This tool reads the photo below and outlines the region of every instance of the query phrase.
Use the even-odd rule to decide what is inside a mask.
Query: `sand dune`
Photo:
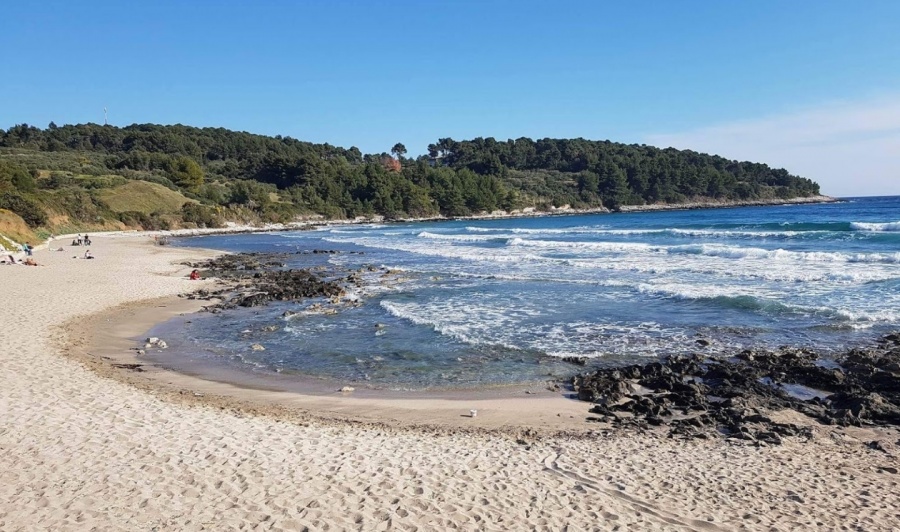
[[[473,421],[450,413],[456,405],[440,402],[415,410],[410,403],[378,403],[364,413],[372,423],[340,423],[306,415],[304,409],[321,408],[339,417],[341,404],[354,411],[368,403],[366,399],[272,397],[280,406],[272,412],[296,409],[296,416],[251,415],[220,402],[175,401],[162,385],[164,379],[181,388],[186,381],[158,374],[159,388],[106,377],[62,352],[84,340],[64,335],[90,335],[90,315],[130,302],[176,295],[198,286],[186,280],[188,269],[175,263],[202,255],[202,251],[153,246],[145,236],[95,237],[91,250],[98,259],[82,260],[80,248],[35,253],[40,267],[0,266],[4,302],[0,313],[0,530],[439,530],[446,529],[485,530],[783,530],[816,529],[891,530],[900,527],[900,480],[895,431],[847,430],[818,426],[813,442],[790,441],[778,448],[756,448],[716,441],[676,441],[659,434],[546,435],[544,431],[583,425],[575,418],[558,426],[543,417],[533,421],[542,429],[528,434],[518,429],[497,433],[453,429],[471,421],[505,427],[528,412],[530,403],[499,401]],[[435,430],[405,428],[396,420],[429,418],[432,408],[445,414]],[[586,413],[587,406],[559,399],[548,408],[568,414]],[[866,441],[880,440],[888,452],[868,448]]]

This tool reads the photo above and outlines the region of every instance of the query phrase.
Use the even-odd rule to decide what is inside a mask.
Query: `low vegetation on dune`
[[[157,183],[136,180],[125,182],[118,186],[103,189],[98,192],[97,198],[111,210],[116,213],[137,212],[148,216],[154,213],[169,214],[176,214],[181,212],[183,206],[187,203],[199,203],[195,200],[191,200],[180,193]]]
[[[340,219],[381,216],[387,219],[448,216],[452,217],[529,208],[540,212],[562,207],[616,210],[623,206],[704,201],[752,201],[814,196],[820,192],[817,183],[759,163],[741,162],[689,151],[579,139],[519,139],[503,141],[483,137],[461,142],[446,138],[428,146],[428,155],[408,159],[406,147],[397,142],[388,153],[362,155],[361,150],[213,128],[137,124],[121,128],[91,124],[57,126],[52,123],[45,130],[24,124],[0,132],[0,208],[15,213],[31,231],[43,234],[116,228],[216,227],[226,222],[286,222],[309,217]]]

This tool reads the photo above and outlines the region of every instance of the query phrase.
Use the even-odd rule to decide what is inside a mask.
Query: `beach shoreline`
[[[501,211],[457,217],[438,217],[385,219],[379,216],[369,218],[363,217],[344,220],[331,220],[312,218],[284,224],[280,223],[257,225],[240,224],[233,222],[226,222],[225,226],[212,228],[185,228],[166,230],[85,231],[96,236],[107,237],[117,235],[140,236],[185,237],[224,234],[235,234],[308,230],[329,226],[352,225],[376,223],[406,223],[448,221],[474,221],[567,216],[594,214],[632,213],[733,208],[759,206],[783,206],[842,202],[842,198],[820,195],[818,196],[763,200],[696,201],[677,204],[655,204],[622,206],[618,211],[605,208],[576,209],[566,205],[546,211],[541,211],[531,208],[511,212]],[[80,235],[72,234],[53,235],[46,241],[33,245],[34,250],[47,250],[54,240],[63,245]],[[20,261],[25,255],[23,251],[7,253]],[[10,240],[10,244],[21,244]]]
[[[404,392],[380,389],[356,388],[351,392],[340,392],[341,382],[294,378],[290,389],[268,385],[265,376],[222,374],[217,379],[212,372],[191,373],[166,368],[138,355],[145,333],[155,325],[175,317],[199,312],[209,302],[169,296],[159,299],[130,302],[64,324],[65,335],[60,346],[71,357],[83,363],[104,378],[111,378],[182,403],[189,402],[223,408],[235,408],[267,416],[295,420],[360,423],[412,430],[432,430],[457,429],[515,434],[525,429],[544,434],[564,432],[572,434],[590,432],[609,427],[585,424],[590,405],[539,386],[511,386],[458,390]],[[473,409],[479,412],[474,418],[470,413]]]
[[[432,405],[417,400],[397,424],[397,402],[360,420],[356,404],[333,418],[257,411],[242,402],[193,396],[203,392],[175,381],[169,390],[126,382],[132,370],[116,367],[117,378],[102,377],[77,352],[102,339],[122,359],[98,362],[128,364],[132,342],[146,324],[198,308],[177,296],[201,285],[185,278],[190,268],[181,264],[207,254],[203,250],[157,246],[145,235],[94,237],[95,260],[74,259],[72,250],[35,253],[39,267],[3,266],[0,273],[11,287],[0,310],[0,401],[4,414],[0,430],[0,528],[7,530],[157,530],[366,528],[371,529],[515,528],[763,530],[854,527],[890,531],[900,518],[893,502],[900,494],[894,443],[897,430],[815,426],[811,442],[789,438],[779,447],[759,447],[716,439],[684,441],[665,437],[660,431],[605,431],[595,424],[575,432],[527,426],[506,431],[476,429],[483,423],[505,427],[489,408],[468,419],[469,402],[454,406],[455,424],[432,424]],[[522,418],[533,403],[519,399],[508,415]],[[403,429],[414,414],[430,422]],[[790,412],[773,414],[794,422],[803,422]]]
[[[110,378],[180,403],[232,409],[282,420],[366,424],[390,429],[436,431],[465,431],[516,435],[526,430],[534,434],[575,436],[593,434],[598,430],[616,430],[615,426],[592,414],[592,403],[579,400],[578,393],[561,381],[550,381],[491,386],[484,385],[453,388],[397,390],[350,381],[299,375],[285,376],[270,372],[255,373],[249,369],[200,362],[169,364],[145,355],[145,351],[164,352],[149,343],[148,334],[156,327],[177,318],[190,322],[190,318],[218,300],[194,299],[186,296],[222,281],[214,277],[196,283],[192,282],[176,295],[156,299],[132,300],[65,323],[58,348],[104,378]],[[195,267],[198,256],[207,259],[232,253],[204,248],[181,248],[191,256],[177,263],[186,269]],[[177,250],[168,246],[153,246],[160,252]],[[130,245],[130,239],[123,239],[122,244]]]

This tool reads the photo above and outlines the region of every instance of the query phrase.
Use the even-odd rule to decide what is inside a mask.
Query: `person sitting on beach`
[[[199,280],[200,278],[200,273],[197,269],[193,269],[189,276],[190,281],[191,280]]]
[[[83,258],[86,259],[92,259],[94,258],[89,249],[85,251]]]
[[[91,241],[88,235],[86,233],[83,238],[83,243],[86,247],[87,246],[91,245]]]
[[[79,240],[77,239],[73,239],[71,246],[79,246],[81,245]]]

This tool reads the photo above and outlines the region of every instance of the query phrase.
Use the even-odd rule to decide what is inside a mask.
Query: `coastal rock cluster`
[[[625,427],[669,426],[671,436],[706,438],[715,433],[734,438],[769,444],[779,444],[784,436],[811,437],[810,427],[773,421],[770,412],[792,409],[822,423],[832,425],[900,425],[900,334],[891,334],[882,338],[875,347],[852,349],[833,361],[824,359],[814,352],[803,349],[783,348],[779,351],[747,350],[730,359],[712,359],[701,356],[673,356],[648,364],[602,369],[575,377],[572,383],[580,400],[592,402],[590,421],[606,422]]]
[[[253,307],[262,306],[274,301],[295,301],[307,298],[322,297],[336,299],[345,295],[344,285],[354,283],[353,272],[341,272],[344,276],[328,271],[314,271],[310,269],[286,269],[287,254],[257,253],[242,253],[225,255],[199,263],[189,263],[185,265],[201,270],[203,277],[216,277],[219,281],[219,288],[199,290],[187,296],[192,299],[215,300],[219,301],[205,307],[206,311],[215,312],[240,307]],[[335,252],[314,250],[309,252],[297,252],[297,254]]]

